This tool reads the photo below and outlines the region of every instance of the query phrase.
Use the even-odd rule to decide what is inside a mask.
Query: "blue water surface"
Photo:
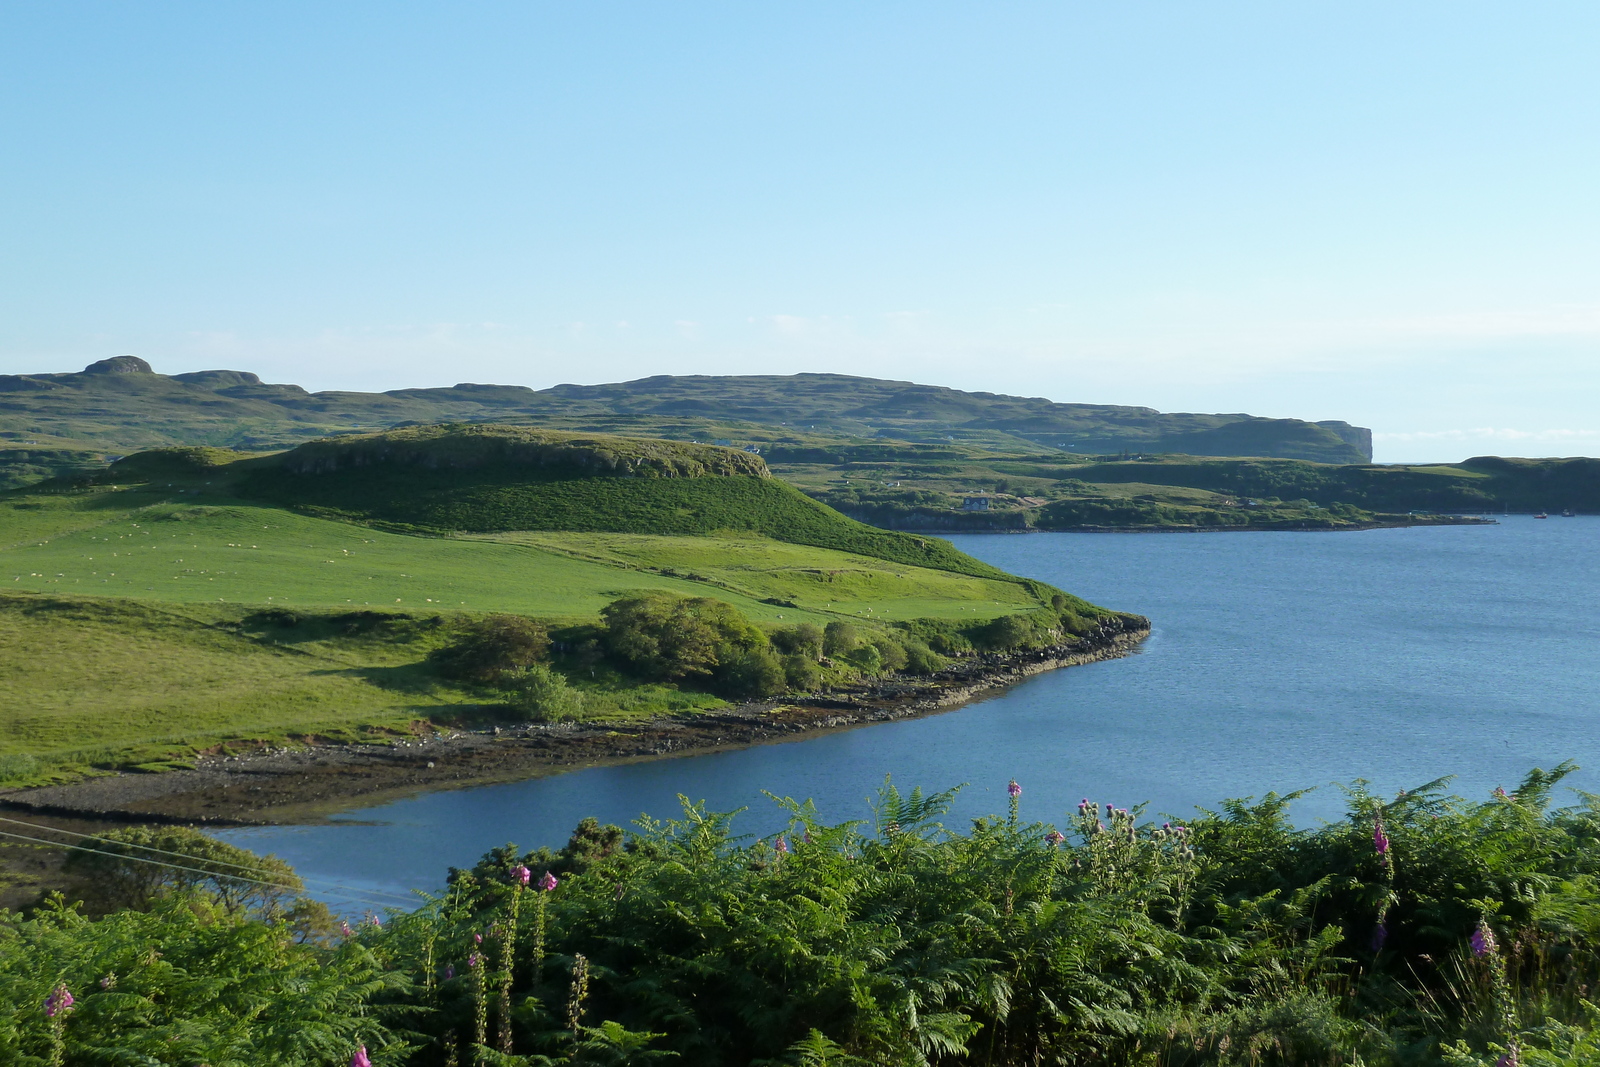
[[[624,825],[642,813],[671,818],[682,793],[719,811],[749,806],[739,825],[748,832],[772,833],[784,820],[762,791],[813,800],[829,820],[867,817],[869,798],[889,773],[898,785],[940,788],[966,783],[948,822],[1005,810],[1007,780],[1022,782],[1024,817],[1058,821],[1083,797],[1183,816],[1227,798],[1318,787],[1292,809],[1301,824],[1339,816],[1344,797],[1332,783],[1364,778],[1387,794],[1448,774],[1464,796],[1514,785],[1529,768],[1574,760],[1584,767],[1567,784],[1600,792],[1600,519],[1512,517],[1495,526],[1418,528],[1354,533],[1058,534],[953,537],[956,546],[1005,570],[1042,579],[1103,605],[1150,616],[1154,633],[1133,657],[1041,675],[997,696],[936,716],[739,750],[582,770],[527,781],[431,793],[348,813],[346,824],[237,830],[222,835],[238,844],[287,858],[329,900],[350,910],[356,898],[333,885],[368,894],[438,886],[448,865],[466,866],[497,844],[559,845],[586,814]]]

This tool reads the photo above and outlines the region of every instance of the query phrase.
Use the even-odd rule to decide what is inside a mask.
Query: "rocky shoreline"
[[[796,739],[824,732],[922,716],[949,710],[1043,672],[1128,655],[1149,635],[1149,621],[1139,616],[1117,616],[1084,637],[1052,647],[1013,655],[987,654],[964,659],[928,679],[898,679],[858,689],[790,700],[744,704],[724,711],[630,723],[531,724],[474,731],[445,731],[387,744],[329,745],[232,757],[202,757],[194,769],[157,774],[121,773],[60,785],[0,792],[0,809],[36,815],[117,822],[235,826],[318,821],[339,810],[432,789],[455,788],[535,777],[579,768]]]

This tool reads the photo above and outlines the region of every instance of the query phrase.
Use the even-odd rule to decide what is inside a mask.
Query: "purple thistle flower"
[[[786,854],[790,851],[789,846],[783,836],[780,835],[776,840],[775,849],[778,854]]]
[[[372,1067],[372,1063],[369,1057],[365,1046],[360,1046],[352,1057],[350,1067]]]
[[[1105,803],[1106,813],[1108,817],[1112,815],[1115,810],[1113,805],[1109,802]]]
[[[44,1014],[47,1019],[53,1019],[60,1015],[64,1015],[71,1010],[75,1002],[66,985],[62,982],[44,999]]]
[[[1162,829],[1165,831],[1170,831],[1172,828],[1170,822],[1164,822],[1162,825]]]
[[[1022,789],[1016,780],[1012,778],[1007,787],[1007,792],[1009,797],[1014,800],[1021,796]]]
[[[1065,839],[1064,835],[1054,829],[1046,835],[1045,840],[1052,848],[1059,846]]]
[[[522,864],[512,869],[512,876],[524,887],[529,884],[531,877],[531,870]]]
[[[559,884],[558,879],[550,872],[546,871],[539,880],[538,887],[541,891],[549,892],[554,890]]]
[[[1480,920],[1469,939],[1469,944],[1474,955],[1480,958],[1488,955],[1496,951],[1497,945],[1495,937],[1492,930],[1484,920]]]

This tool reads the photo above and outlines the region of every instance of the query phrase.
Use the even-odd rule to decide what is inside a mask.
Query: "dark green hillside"
[[[953,441],[1005,450],[1062,449],[1082,454],[1156,451],[1219,455],[1255,454],[1340,462],[1361,462],[1371,458],[1370,432],[1346,423],[1259,418],[1250,415],[1163,413],[1140,407],[1076,404],[842,375],[744,376],[662,376],[606,385],[563,385],[540,391],[520,386],[461,384],[449,388],[403,389],[383,393],[309,392],[298,386],[267,384],[249,372],[208,371],[166,376],[135,357],[114,357],[75,373],[0,375],[0,440],[52,436],[80,447],[132,451],[168,445],[203,444],[254,450],[285,448],[335,433],[457,421],[526,423],[637,436],[680,436],[689,424],[703,428],[714,441],[732,423],[782,430],[788,435],[839,434],[935,443]]]
[[[153,450],[122,459],[99,477],[105,482],[194,482],[248,499],[394,525],[439,531],[566,531],[702,536],[720,531],[748,531],[790,543],[830,549],[973,576],[1004,579],[1010,576],[955,550],[947,542],[877,529],[847,518],[770,476],[759,456],[732,449],[655,440],[556,433],[499,425],[418,428],[312,443],[279,455],[260,457],[203,448]]]

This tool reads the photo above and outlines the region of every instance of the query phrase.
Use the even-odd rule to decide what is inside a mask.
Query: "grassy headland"
[[[1025,647],[1093,628],[1106,610],[968,558],[941,540],[863,527],[769,476],[759,457],[732,449],[491,427],[415,429],[346,439],[267,456],[204,448],[162,450],[127,457],[87,483],[59,482],[0,496],[0,668],[11,700],[0,714],[0,782],[98,766],[160,765],[215,745],[259,743],[292,736],[350,738],[497,713],[520,699],[524,715],[581,706],[584,718],[627,718],[721,706],[726,699],[849,684],[896,671],[930,669],[973,648]],[[623,601],[687,606],[692,618],[712,618],[699,604],[721,604],[743,623],[711,633],[708,648],[684,653],[684,670],[643,670],[626,656],[602,612]],[[555,641],[549,654],[506,666],[522,697],[492,677],[462,678],[441,667],[439,655],[487,616],[529,618]],[[548,696],[549,685],[577,690],[576,704]]]

